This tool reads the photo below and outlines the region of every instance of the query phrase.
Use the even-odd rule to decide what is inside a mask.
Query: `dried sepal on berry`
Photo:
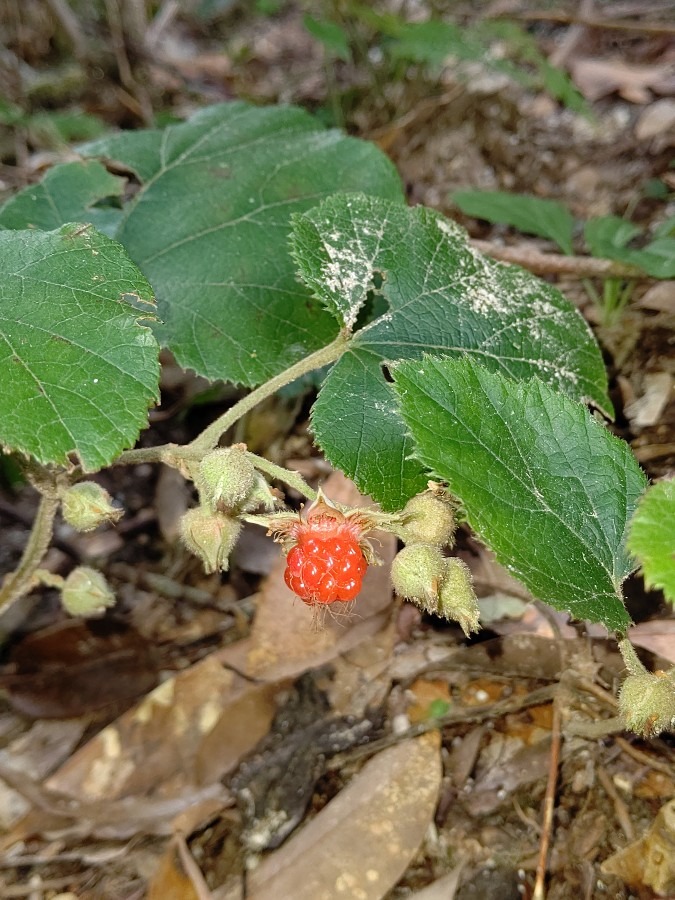
[[[120,519],[124,511],[120,508],[114,507],[109,493],[97,483],[92,481],[83,481],[67,488],[61,496],[62,514],[65,522],[79,532],[89,532],[106,523],[115,523]]]
[[[207,574],[217,571],[227,571],[229,566],[229,556],[241,531],[241,522],[220,512],[213,512],[203,507],[197,507],[187,511],[180,520],[181,537],[187,549],[200,558]]]
[[[470,569],[464,561],[456,557],[450,557],[445,560],[445,571],[439,596],[437,614],[447,619],[458,622],[467,638],[471,633],[480,631],[479,618],[480,612]]]
[[[354,509],[343,512],[319,490],[317,498],[300,516],[287,514],[269,517],[270,532],[284,547],[287,557],[285,580],[288,587],[307,604],[313,606],[326,605],[337,601],[346,602],[353,600],[358,594],[368,565],[378,561],[365,535],[374,525],[368,510]]]

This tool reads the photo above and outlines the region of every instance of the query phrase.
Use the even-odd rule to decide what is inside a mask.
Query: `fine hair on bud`
[[[472,574],[467,564],[462,560],[456,557],[445,558],[445,572],[440,591],[437,614],[458,623],[467,637],[473,632],[479,631],[479,608],[476,595],[473,586]]]
[[[653,737],[665,731],[675,730],[675,668],[666,672],[630,674],[622,684],[619,695],[619,709],[628,729],[644,737]]]
[[[204,507],[200,506],[189,510],[182,517],[180,523],[181,538],[187,549],[200,558],[207,574],[219,571],[227,572],[229,565],[229,556],[241,531],[241,522],[220,512],[214,512]]]
[[[195,480],[202,501],[215,510],[223,512],[235,509],[244,503],[257,485],[257,473],[245,450],[238,446],[233,447],[216,449],[206,454],[199,463]]]
[[[423,543],[435,545],[439,547],[452,546],[456,527],[454,511],[452,504],[442,492],[429,490],[410,499],[405,506],[401,513],[401,523],[395,531],[404,543]]]
[[[123,514],[123,510],[113,506],[111,498],[107,491],[97,483],[92,481],[83,481],[67,488],[61,495],[61,509],[63,518],[66,523],[79,532],[89,532],[103,524],[117,522]]]
[[[72,570],[66,579],[61,590],[61,601],[64,609],[73,616],[89,617],[101,615],[109,607],[115,605],[115,596],[101,572],[86,566],[79,566]]]
[[[427,611],[435,611],[445,571],[445,558],[437,546],[427,543],[414,543],[403,548],[395,557],[392,563],[391,578],[396,593],[405,598],[415,602]]]

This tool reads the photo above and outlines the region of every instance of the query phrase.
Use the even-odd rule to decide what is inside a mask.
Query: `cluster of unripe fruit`
[[[439,486],[430,484],[430,490],[411,499],[400,513],[389,515],[370,509],[341,510],[322,494],[300,514],[273,511],[280,502],[242,444],[209,452],[199,461],[185,463],[185,474],[193,480],[199,493],[199,504],[184,514],[179,525],[184,546],[200,558],[207,573],[228,570],[230,556],[241,531],[241,516],[262,509],[267,515],[257,517],[283,546],[287,561],[285,577],[286,585],[310,607],[351,601],[359,594],[368,565],[379,562],[367,535],[378,527],[396,534],[406,546],[397,555],[392,566],[392,581],[398,594],[417,603],[423,610],[457,620],[467,634],[478,627],[478,609],[469,570],[460,559],[445,556],[442,549],[452,546],[455,527],[453,507]],[[82,482],[66,489],[61,496],[64,519],[77,530],[88,531],[103,523],[117,521],[123,512],[113,506],[108,493],[95,482]],[[101,575],[89,567],[77,567],[62,586],[63,601],[68,611],[82,615],[97,613],[115,600]]]

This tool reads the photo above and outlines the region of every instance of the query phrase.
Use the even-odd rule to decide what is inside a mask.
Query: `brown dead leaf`
[[[659,282],[650,287],[640,299],[635,304],[641,308],[653,310],[670,314],[675,314],[675,280]]]
[[[71,718],[118,703],[129,702],[153,687],[157,681],[157,663],[153,647],[133,629],[118,627],[107,620],[99,622],[76,620],[67,620],[48,627],[25,637],[13,647],[10,659],[11,664],[0,677],[0,686],[6,689],[13,706],[26,715],[44,718]]]
[[[344,613],[340,618],[330,616],[332,609],[327,611],[323,622],[316,621],[316,612],[299,600],[284,584],[285,559],[281,556],[273,567],[260,592],[255,619],[250,637],[220,651],[220,659],[250,677],[270,681],[296,676],[309,669],[324,664],[376,634],[384,627],[388,620],[392,594],[389,579],[389,567],[395,551],[396,541],[391,534],[378,533],[376,548],[383,561],[383,566],[370,566],[364,580],[363,588],[351,614]],[[364,498],[359,495],[354,485],[340,473],[333,473],[323,486],[326,496],[339,503],[352,506],[364,505]]]
[[[273,699],[275,691],[271,686],[252,684],[240,676],[226,670],[211,656],[165,682],[85,745],[48,780],[46,789],[88,803],[151,793],[167,798],[185,793],[186,787],[211,784],[235,767],[239,761],[267,732],[275,711]]]
[[[675,67],[667,63],[640,66],[629,64],[619,59],[578,58],[569,63],[573,79],[581,92],[591,102],[616,92],[625,100],[638,104],[648,103],[652,98],[652,91],[662,94],[671,93],[675,90]]]
[[[670,801],[662,807],[646,835],[614,854],[602,864],[601,868],[604,873],[616,875],[633,887],[639,888],[644,886],[651,887],[658,896],[671,897],[675,891],[675,801]]]
[[[296,900],[333,900],[338,896],[357,897],[361,900],[379,900],[396,884],[420,846],[434,813],[441,781],[440,741],[437,731],[386,749],[370,760],[348,786],[282,847],[265,858],[248,878],[248,900],[276,900],[281,897]]]
[[[654,620],[641,623],[631,629],[630,634],[630,641],[636,646],[644,648],[670,662],[675,664],[675,620],[667,619],[665,620]]]
[[[635,126],[635,134],[638,140],[648,140],[653,141],[653,150],[660,152],[668,146],[675,144],[675,100],[668,98],[663,98],[649,105],[641,114]]]
[[[407,715],[411,723],[416,723],[429,720],[431,704],[439,701],[449,706],[451,702],[449,687],[447,681],[439,680],[430,680],[423,678],[419,678],[408,689],[415,699],[411,706],[407,710]]]

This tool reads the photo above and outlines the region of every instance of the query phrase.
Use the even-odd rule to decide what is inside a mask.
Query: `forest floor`
[[[66,617],[53,590],[30,596],[0,615],[0,897],[186,900],[385,898],[512,900],[546,895],[550,900],[675,896],[675,741],[672,734],[645,741],[621,730],[615,718],[623,664],[614,642],[601,627],[573,623],[533,601],[468,532],[461,532],[458,552],[473,569],[484,629],[468,641],[459,629],[393,599],[386,565],[369,572],[354,616],[314,624],[305,605],[289,603],[280,549],[247,525],[228,576],[208,576],[177,541],[177,523],[193,498],[173,471],[140,466],[103,472],[99,479],[128,513],[118,526],[82,535],[61,524],[46,567],[65,574],[77,562],[95,562],[115,588],[120,603],[102,619],[81,621]],[[546,240],[462,215],[451,194],[471,188],[520,192],[565,202],[577,220],[614,213],[648,230],[675,213],[675,33],[672,3],[649,2],[558,4],[554,15],[519,0],[484,5],[533,33],[543,56],[571,75],[593,116],[570,110],[541,88],[520,83],[481,59],[462,64],[390,66],[359,24],[351,62],[337,60],[305,29],[300,4],[203,2],[188,15],[170,1],[148,22],[133,20],[139,4],[107,3],[88,19],[71,19],[58,4],[29,0],[2,22],[8,37],[0,68],[8,104],[0,139],[0,180],[6,193],[33,181],[96,128],[137,128],[176,120],[211,102],[298,103],[359,137],[374,141],[391,157],[405,182],[410,204],[426,204],[461,222],[489,255],[510,257],[551,279],[582,312],[602,343],[617,417],[612,430],[628,441],[651,479],[672,475],[675,469],[675,282],[638,278],[626,308],[612,318],[591,296],[604,290]],[[267,402],[247,417],[235,438],[326,488],[340,503],[357,503],[355,486],[329,468],[310,443],[308,398]],[[162,440],[188,440],[220,412],[228,398],[196,403],[206,384],[164,357],[161,404],[150,417]],[[675,620],[671,608],[634,575],[626,587],[634,643],[652,670],[675,666]],[[36,504],[34,491],[0,485],[0,572],[12,571],[21,555]],[[474,3],[451,5],[461,28],[475,23]],[[384,534],[377,552],[388,563],[396,551],[392,536]],[[428,15],[426,3],[402,4],[412,17]]]

